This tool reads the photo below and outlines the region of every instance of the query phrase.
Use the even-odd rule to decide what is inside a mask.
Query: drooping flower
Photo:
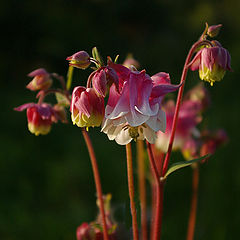
[[[25,87],[33,91],[41,90],[45,90],[51,87],[52,83],[52,80],[50,75],[45,69],[42,68],[38,69],[37,69],[28,74],[29,77],[33,77],[32,81]]]
[[[58,118],[52,106],[46,103],[39,104],[33,103],[26,103],[14,109],[14,110],[18,111],[22,111],[26,109],[27,109],[28,128],[30,132],[36,135],[37,136],[41,134],[44,135],[48,134],[51,129],[51,126],[53,122],[57,122]]]
[[[211,86],[212,86],[214,82],[219,81],[221,81],[225,74],[226,70],[230,70],[231,72],[231,65],[230,67],[231,58],[229,52],[218,44],[217,46],[211,47],[206,47],[200,50],[193,59],[189,66],[192,71],[199,70],[199,73],[200,79],[209,82]]]
[[[195,126],[201,121],[200,111],[201,109],[201,105],[198,101],[186,100],[183,101],[179,111],[178,119],[176,129],[175,136],[173,144],[173,150],[177,150],[182,148],[186,141],[194,135],[199,135],[199,133]],[[163,106],[164,111],[166,112],[167,124],[165,134],[159,131],[157,135],[158,136],[156,142],[155,146],[163,152],[167,152],[167,150],[170,138],[172,127],[175,110],[175,104],[173,100],[168,100]]]
[[[74,88],[72,95],[71,105],[70,110],[72,114],[71,115],[72,120],[73,124],[75,124],[79,127],[89,127],[100,126],[102,122],[104,115],[104,101],[103,97],[98,96],[94,90],[93,88],[87,88],[79,86]]]
[[[68,60],[70,65],[70,66],[74,66],[74,67],[82,69],[86,69],[91,63],[89,54],[87,52],[83,51],[80,51],[76,53],[71,56],[67,57],[66,61],[67,60]]]
[[[166,93],[174,91],[178,89],[180,85],[172,85],[168,74],[164,73],[158,73],[152,77],[148,76],[144,70],[140,72],[136,71],[132,71],[122,65],[116,64],[112,64],[111,67],[117,72],[119,79],[119,93],[113,84],[110,89],[109,97],[105,112],[105,118],[102,127],[102,131],[107,134],[109,139],[113,140],[122,145],[129,143],[133,139],[146,139],[151,143],[155,143],[156,133],[158,131],[165,131],[166,123],[165,114],[162,110],[160,105],[163,97]]]

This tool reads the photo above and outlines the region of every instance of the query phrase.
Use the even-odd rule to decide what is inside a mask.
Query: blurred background
[[[25,0],[19,1],[9,0],[0,2],[1,47],[0,56],[1,88],[0,181],[0,239],[7,240],[27,239],[64,240],[75,239],[75,230],[80,223],[93,221],[97,213],[95,202],[96,196],[90,162],[80,129],[70,124],[54,124],[51,132],[46,136],[35,137],[27,129],[26,114],[13,111],[13,108],[27,102],[35,101],[35,94],[24,87],[30,80],[26,74],[37,68],[42,67],[65,76],[68,68],[66,57],[80,50],[91,52],[92,47],[97,46],[103,57],[120,55],[121,63],[129,52],[141,63],[141,67],[151,75],[161,71],[169,72],[173,83],[178,83],[187,52],[194,41],[196,41],[204,29],[205,23],[214,24],[222,23],[223,27],[217,39],[231,52],[233,72],[228,72],[222,82],[211,85],[205,84],[211,94],[212,104],[204,122],[212,129],[223,128],[227,131],[229,138],[228,144],[218,150],[208,163],[201,166],[198,211],[195,239],[215,240],[228,239],[237,239],[239,235],[240,209],[240,163],[237,151],[239,147],[239,113],[240,27],[240,1],[229,0],[207,1],[179,1],[167,0],[137,1],[123,0],[119,1],[101,0],[62,0],[40,1]],[[112,201],[115,217],[118,221],[124,222],[124,210],[128,192],[126,174],[125,149],[114,142],[110,142],[105,134],[100,133],[98,129],[91,129],[90,133],[96,151],[104,193],[112,193]],[[166,186],[164,207],[163,230],[163,239],[185,239],[191,192],[191,168],[187,168],[170,176]],[[91,70],[75,71],[74,85],[83,84]],[[199,82],[198,72],[191,72],[188,76],[186,90]],[[173,161],[182,159],[181,154],[173,154]]]

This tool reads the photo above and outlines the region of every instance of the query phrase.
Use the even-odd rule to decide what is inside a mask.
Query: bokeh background
[[[0,2],[1,47],[0,56],[1,84],[0,183],[0,239],[5,240],[43,240],[66,240],[75,239],[75,228],[84,221],[92,221],[98,212],[95,204],[96,196],[90,162],[80,129],[70,123],[65,125],[59,123],[54,125],[49,135],[36,137],[28,131],[25,113],[14,112],[13,108],[26,102],[34,102],[34,93],[24,88],[30,79],[26,75],[36,68],[43,67],[50,72],[57,72],[65,77],[68,67],[65,58],[77,51],[84,50],[90,52],[92,47],[97,46],[104,57],[119,55],[122,62],[128,53],[132,53],[151,76],[160,71],[170,72],[173,84],[178,82],[187,52],[193,42],[197,40],[204,28],[206,20],[209,24],[223,23],[223,27],[218,39],[231,54],[233,72],[227,73],[223,81],[212,86],[205,85],[211,93],[212,103],[204,121],[211,129],[224,128],[229,136],[229,143],[217,151],[207,164],[201,166],[198,211],[195,239],[215,240],[230,239],[239,239],[240,206],[240,197],[239,124],[239,113],[240,27],[240,1],[235,0],[201,1],[192,1],[154,0],[150,1],[70,0],[26,0],[18,1],[9,0]],[[115,218],[123,223],[125,218],[127,193],[125,149],[114,142],[108,141],[107,137],[97,129],[91,129],[90,133],[96,150],[104,192],[111,192]],[[186,168],[170,177],[166,186],[163,232],[164,239],[185,239],[191,192],[191,168]],[[76,71],[74,85],[85,83],[89,71]],[[198,73],[189,73],[186,89],[199,82]],[[173,161],[182,160],[181,154],[174,154]]]

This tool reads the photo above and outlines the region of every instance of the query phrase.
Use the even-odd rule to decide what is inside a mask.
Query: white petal
[[[128,129],[122,129],[115,139],[116,142],[121,145],[125,145],[131,142],[132,139],[129,134]]]

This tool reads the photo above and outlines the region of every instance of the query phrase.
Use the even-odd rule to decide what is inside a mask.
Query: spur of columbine
[[[160,131],[164,132],[166,127],[166,119],[164,111],[161,108],[161,103],[163,96],[167,93],[172,92],[178,89],[181,85],[171,85],[169,74],[161,72],[151,77],[143,70],[140,72],[135,69],[129,69],[119,64],[110,63],[111,68],[115,70],[119,79],[119,87],[117,90],[115,84],[110,87],[108,102],[105,111],[105,117],[102,126],[102,131],[107,134],[110,140],[114,140],[119,144],[124,145],[129,143],[133,138],[134,140],[141,139],[147,139],[147,142],[154,143],[156,138],[156,132],[160,130]]]

